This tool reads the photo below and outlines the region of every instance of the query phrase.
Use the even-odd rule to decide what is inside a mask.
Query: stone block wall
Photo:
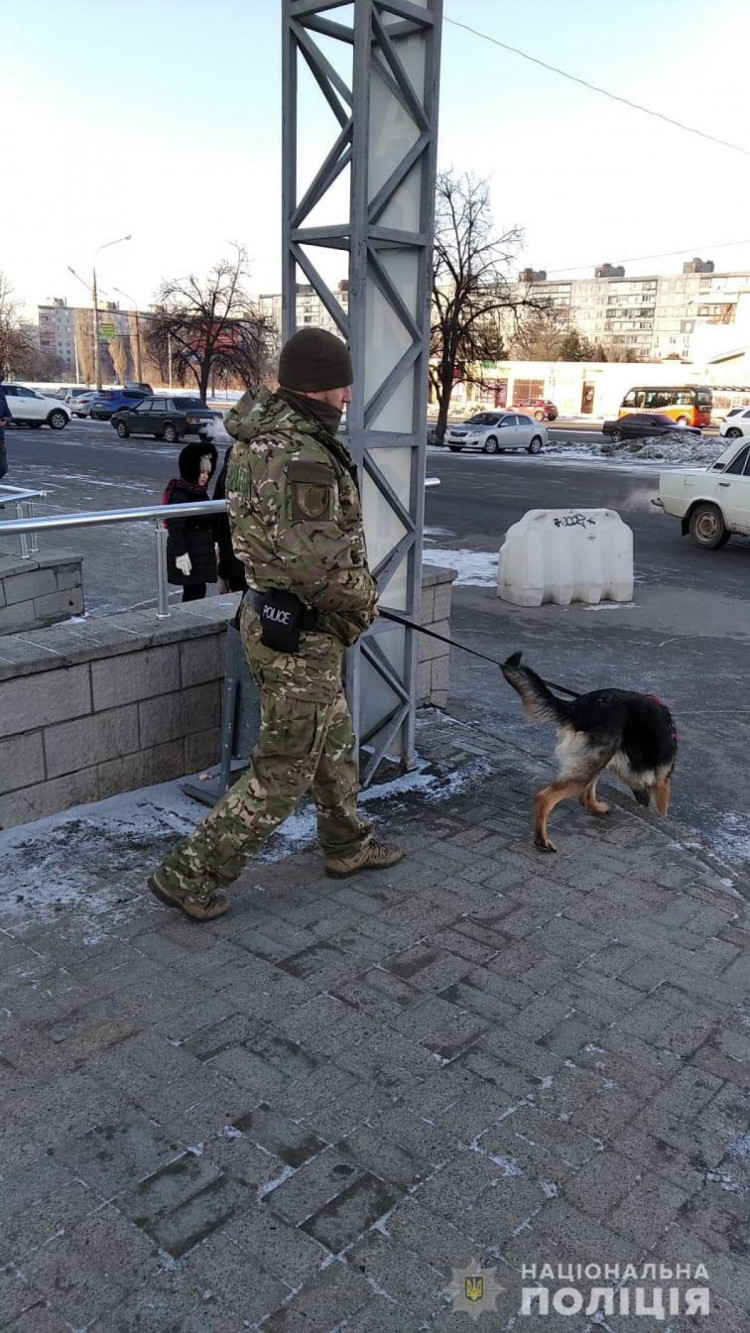
[[[238,597],[229,596],[176,606],[170,619],[158,621],[153,610],[132,612],[83,621],[70,621],[42,630],[0,637],[0,829],[22,824],[73,806],[193,773],[219,762],[221,698],[224,675],[226,623],[235,613]],[[449,649],[426,638],[420,645],[419,702],[444,706],[447,699]],[[449,634],[450,596],[454,572],[425,566],[421,621]]]
[[[450,647],[426,636],[420,636],[418,658],[417,702],[419,706],[430,704],[442,708],[446,708],[449,689],[450,659]],[[423,564],[421,610],[420,623],[445,636],[450,637],[452,585],[457,575],[456,571],[442,567]]]
[[[211,598],[193,610],[179,607],[168,621],[157,621],[153,612],[131,612],[81,623],[69,622],[44,631],[0,638],[0,828],[24,823],[68,807],[195,772],[217,761],[220,745],[220,714],[226,620],[234,612],[236,598]]]
[[[27,559],[22,559],[19,554],[0,553],[0,635],[8,634],[45,627],[83,613],[84,608],[81,565],[81,557],[52,552],[38,553]]]

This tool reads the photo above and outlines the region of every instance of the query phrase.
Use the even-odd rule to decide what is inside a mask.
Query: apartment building
[[[739,303],[743,294],[750,292],[750,272],[714,272],[714,263],[696,258],[684,264],[681,275],[628,277],[623,268],[605,264],[597,268],[593,278],[548,281],[545,271],[525,270],[519,274],[518,288],[548,300],[566,327],[575,326],[593,345],[620,351],[633,348],[643,360],[660,361],[670,357],[692,361],[696,340],[705,346],[707,337],[694,338],[711,327],[732,325],[736,322]]]
[[[39,305],[38,310],[39,340],[41,351],[59,358],[63,362],[66,375],[74,376],[76,367],[74,335],[74,310],[61,298],[54,298],[50,305]]]
[[[86,316],[86,326],[93,332],[93,311],[91,307],[70,307],[64,298],[53,298],[51,303],[38,306],[39,341],[42,352],[49,352],[63,361],[65,375],[75,379],[79,369],[75,339],[76,317],[78,313]],[[102,344],[102,355],[106,357],[107,343],[113,335],[126,335],[130,332],[128,311],[120,311],[117,302],[104,302],[99,307],[99,322]]]
[[[334,333],[339,333],[337,325],[311,285],[298,284],[296,290],[296,319],[298,329],[307,326],[324,328]],[[282,297],[280,293],[274,294],[261,294],[255,303],[260,312],[272,320],[277,332],[277,339],[281,340],[282,318]],[[346,313],[348,309],[348,281],[341,279],[332,294]]]

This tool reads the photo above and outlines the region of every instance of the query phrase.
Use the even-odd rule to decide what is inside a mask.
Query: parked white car
[[[467,448],[478,448],[489,455],[509,450],[523,449],[533,454],[539,453],[548,440],[545,424],[532,420],[529,416],[500,410],[479,412],[460,425],[451,425],[445,431],[444,442],[451,451],[457,452]]]
[[[37,429],[46,424],[57,431],[67,426],[71,418],[70,408],[63,402],[54,397],[44,395],[37,391],[18,384],[3,384],[2,386],[14,424],[27,426]]]
[[[750,536],[750,443],[736,439],[709,468],[681,468],[660,473],[658,498],[653,502],[666,513],[681,519],[683,535],[688,534],[696,544],[704,549],[715,549],[725,545],[733,534]]]
[[[728,413],[720,427],[720,434],[730,439],[750,436],[750,407],[733,409]]]

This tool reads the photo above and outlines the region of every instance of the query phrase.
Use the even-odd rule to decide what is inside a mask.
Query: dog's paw
[[[610,813],[611,809],[610,804],[604,802],[596,801],[591,803],[586,807],[589,813],[598,817],[605,817]]]
[[[537,836],[534,840],[534,844],[537,849],[545,853],[556,853],[558,848],[548,839]]]

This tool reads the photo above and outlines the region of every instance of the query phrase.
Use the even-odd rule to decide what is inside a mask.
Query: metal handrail
[[[39,517],[35,516],[0,522],[0,537],[5,533],[17,533],[23,543],[28,533],[35,534],[42,530],[54,530],[141,521],[153,521],[155,526],[157,573],[157,618],[161,619],[170,617],[168,594],[166,546],[168,534],[165,521],[194,515],[207,516],[227,512],[226,500],[210,500],[183,504],[149,506],[138,508]],[[441,484],[439,478],[425,478],[425,487]]]
[[[157,570],[157,618],[164,619],[170,616],[168,593],[166,544],[168,535],[164,520],[195,515],[208,516],[226,511],[226,500],[211,500],[178,505],[161,505],[130,509],[29,518],[18,520],[0,522],[0,534],[17,532],[24,539],[25,533],[41,531],[93,526],[124,522],[153,521],[155,529]]]
[[[15,505],[18,520],[23,520],[23,507],[26,506],[27,517],[33,519],[35,514],[34,500],[47,496],[47,491],[23,488],[0,484],[0,510],[7,502]],[[26,532],[19,531],[20,550],[22,559],[28,559],[31,553],[38,553],[38,543],[35,530],[32,530],[31,542],[28,542]],[[7,500],[3,499],[3,492],[7,493]]]
[[[190,516],[196,514],[205,515],[226,512],[226,500],[210,500],[183,504],[150,506],[120,510],[96,511],[72,514],[56,515],[0,522],[0,532],[27,532],[48,529],[60,529],[100,525],[117,522],[140,521]]]
[[[46,491],[21,488],[0,484],[0,492],[8,492],[9,501],[18,502],[44,497],[48,494]],[[6,502],[0,497],[0,505]]]

